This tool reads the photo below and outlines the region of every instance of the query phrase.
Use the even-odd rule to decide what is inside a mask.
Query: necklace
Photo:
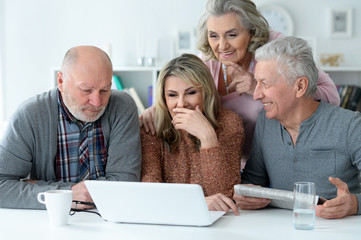
[[[227,96],[229,94],[227,76],[227,72],[226,74],[227,65],[226,67],[223,63],[222,66],[224,78],[224,80],[226,92]]]

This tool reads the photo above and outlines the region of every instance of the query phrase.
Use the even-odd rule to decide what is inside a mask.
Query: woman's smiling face
[[[165,81],[164,91],[165,95],[166,105],[167,103],[168,110],[172,117],[176,116],[172,109],[176,108],[185,108],[189,109],[194,110],[197,104],[202,112],[203,106],[203,101],[202,90],[186,83],[185,81],[175,76],[168,76]]]
[[[207,21],[208,37],[208,41],[214,54],[218,60],[228,66],[227,62],[231,62],[240,63],[245,58],[247,51],[248,46],[251,36],[248,30],[242,26],[241,22],[236,13],[229,13],[224,15],[215,17],[211,16]]]

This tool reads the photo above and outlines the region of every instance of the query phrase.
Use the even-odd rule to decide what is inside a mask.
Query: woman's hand
[[[177,114],[173,118],[172,123],[177,130],[184,130],[190,134],[200,139],[202,148],[208,148],[218,146],[218,139],[215,131],[207,119],[203,114],[198,105],[197,105],[194,111],[186,108],[176,108],[172,111]]]
[[[150,132],[154,135],[156,132],[154,124],[155,120],[154,121],[155,111],[156,110],[155,106],[151,106],[143,111],[143,112],[139,117],[139,121],[140,127],[144,127],[144,130],[147,132],[152,131]]]
[[[249,72],[241,66],[235,63],[231,62],[227,67],[226,71],[227,75],[231,77],[232,81],[228,88],[230,92],[235,91],[240,94],[245,93],[250,94],[248,95],[253,95],[253,93],[257,84],[256,80],[254,78],[253,74]]]
[[[211,211],[226,211],[227,213],[231,208],[235,215],[239,215],[238,207],[236,205],[233,201],[233,200],[220,193],[213,195],[205,198],[208,206],[208,209]]]

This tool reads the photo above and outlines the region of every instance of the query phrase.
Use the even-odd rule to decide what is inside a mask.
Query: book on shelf
[[[134,87],[126,88],[124,88],[124,86],[122,82],[120,77],[116,75],[113,75],[112,78],[112,88],[122,91],[126,92],[127,93],[132,97],[136,104],[138,109],[138,113],[139,115],[145,110],[144,106],[137,93]]]
[[[360,111],[361,101],[361,88],[357,86],[347,85],[338,85],[337,88],[340,98],[340,107],[354,111]]]
[[[349,109],[354,111],[358,109],[357,108],[360,102],[361,98],[361,89],[360,87],[356,87],[354,86],[351,93],[348,101],[346,107],[346,109]]]
[[[342,108],[346,108],[348,102],[353,88],[353,86],[348,86],[344,97],[341,105]]]
[[[355,111],[361,112],[361,102],[360,100],[357,106]]]
[[[342,85],[336,85],[336,87],[339,95],[340,97],[343,90],[344,86]]]
[[[234,190],[237,195],[251,197],[262,198],[271,199],[269,206],[280,208],[289,209],[293,209],[294,192],[285,190],[270,188],[262,187],[251,185],[238,184],[234,186]],[[316,195],[316,201],[318,205],[323,204],[327,199]],[[305,194],[305,200],[309,199],[309,195]]]
[[[347,91],[348,87],[346,84],[345,86],[343,86],[341,87],[341,91],[339,92],[340,100],[340,104],[339,106],[341,107]]]
[[[116,89],[121,90],[125,89],[124,88],[123,84],[119,76],[115,75],[113,75],[112,78],[112,84],[113,82],[112,86]]]
[[[124,91],[130,95],[133,99],[135,102],[138,109],[138,115],[140,115],[145,109],[143,104],[136,91],[134,87],[130,87],[132,88],[124,88],[123,91]]]

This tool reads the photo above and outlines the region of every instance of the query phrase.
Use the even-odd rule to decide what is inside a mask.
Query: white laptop
[[[103,181],[92,181],[86,180],[85,184],[99,212],[104,220],[115,222],[132,223],[155,224],[195,226],[209,226],[226,213],[222,211],[209,211],[205,199],[201,186],[196,184],[157,183],[133,182]]]

